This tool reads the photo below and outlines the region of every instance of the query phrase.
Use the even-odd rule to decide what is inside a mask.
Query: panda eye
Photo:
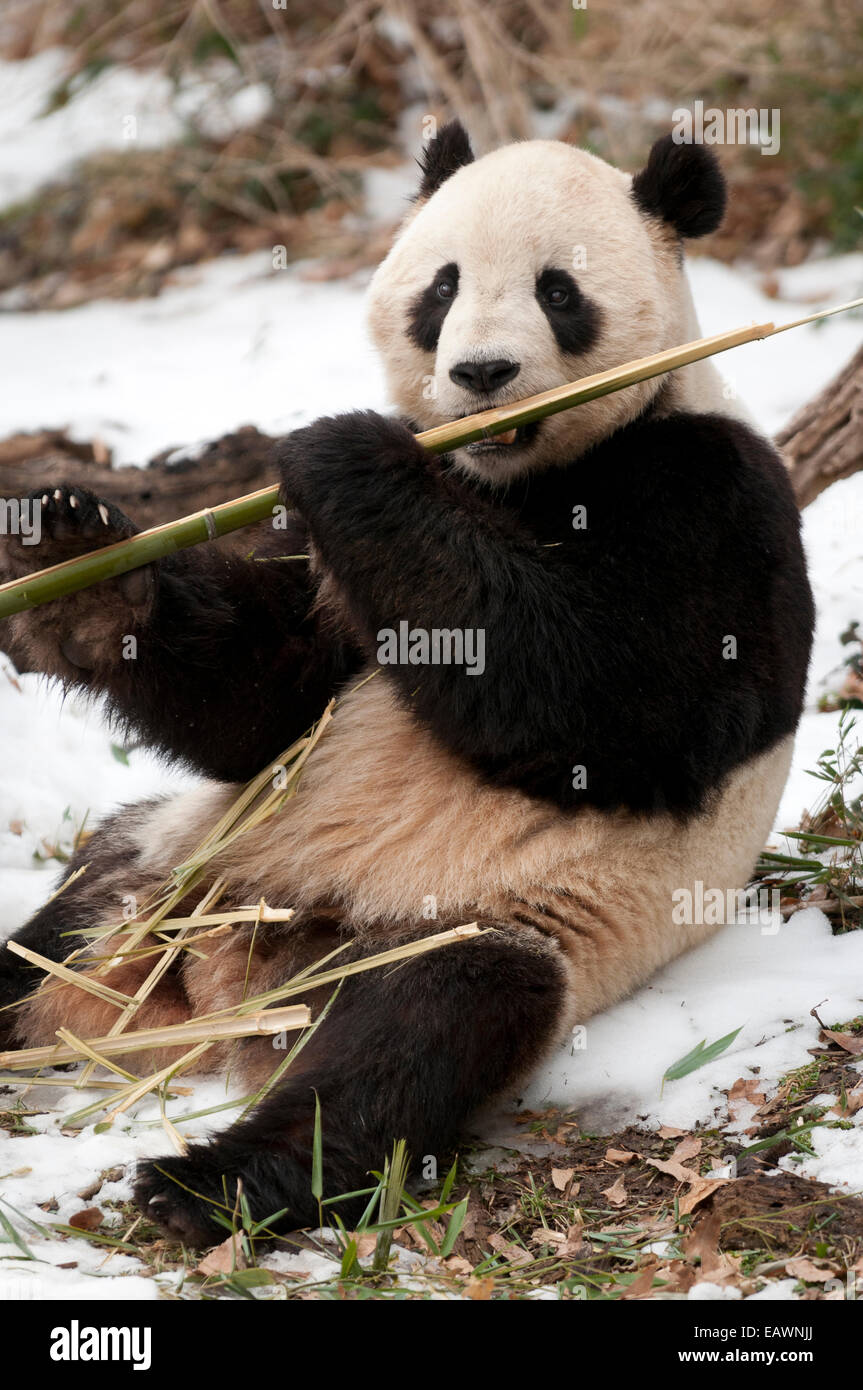
[[[568,304],[570,297],[569,291],[562,286],[553,287],[546,291],[546,299],[549,305],[555,308],[560,308],[564,307]]]
[[[447,280],[442,280],[437,283],[435,292],[438,299],[444,302],[449,302],[454,297],[454,289],[452,283]]]

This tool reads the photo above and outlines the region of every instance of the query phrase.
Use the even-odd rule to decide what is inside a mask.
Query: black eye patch
[[[434,351],[437,346],[444,319],[458,291],[459,271],[456,263],[448,263],[438,270],[430,285],[417,296],[411,307],[408,326],[408,332],[412,341],[424,351]]]
[[[602,315],[599,306],[582,293],[571,275],[565,269],[547,268],[536,279],[536,298],[547,318],[559,347],[566,353],[580,354],[589,350],[597,341],[601,327]]]

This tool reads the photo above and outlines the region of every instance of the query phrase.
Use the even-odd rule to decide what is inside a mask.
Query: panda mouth
[[[466,452],[473,454],[485,454],[501,453],[525,447],[533,442],[538,431],[539,425],[536,421],[464,445]]]

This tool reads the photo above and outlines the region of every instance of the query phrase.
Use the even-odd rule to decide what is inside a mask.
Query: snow
[[[5,364],[6,389],[0,401],[0,437],[36,424],[69,426],[75,439],[98,437],[115,450],[117,463],[143,463],[157,451],[209,439],[250,422],[271,433],[285,432],[333,408],[384,407],[385,395],[375,359],[364,333],[362,279],[329,285],[303,282],[300,267],[274,271],[270,252],[227,258],[178,274],[178,284],[153,301],[96,302],[68,312],[0,315],[0,358]],[[338,352],[333,353],[333,329],[337,325]]]
[[[156,301],[98,302],[60,313],[0,314],[0,351],[6,388],[0,399],[0,438],[15,431],[63,425],[78,439],[102,438],[121,464],[144,461],[155,452],[212,438],[249,422],[277,434],[329,410],[385,406],[384,386],[364,329],[364,273],[337,284],[305,281],[302,265],[275,271],[269,254],[224,258],[181,273]],[[576,1110],[586,1129],[610,1130],[631,1122],[687,1128],[726,1122],[725,1091],[740,1077],[756,1076],[768,1092],[786,1072],[807,1063],[819,1030],[810,1008],[832,1023],[863,1013],[863,932],[834,937],[823,914],[808,908],[781,924],[737,923],[669,966],[635,996],[588,1023],[585,1049],[564,1049],[540,1068],[519,1099],[533,1110],[555,1103]],[[191,781],[140,749],[118,762],[100,707],[61,693],[0,663],[0,754],[6,774],[0,787],[0,938],[14,931],[50,893],[59,863],[36,860],[56,846],[67,853],[76,830],[122,803],[186,785]],[[129,1199],[131,1163],[168,1148],[155,1101],[147,1098],[106,1133],[63,1131],[64,1118],[97,1094],[33,1086],[22,1100],[38,1136],[0,1138],[3,1211],[42,1263],[0,1258],[0,1297],[153,1298],[158,1281],[140,1276],[137,1260],[82,1239],[62,1240],[44,1229],[84,1206]],[[121,114],[140,114],[138,139],[160,144],[187,119],[201,93],[167,93],[151,75],[109,69],[68,105],[41,120],[34,96],[60,77],[63,55],[48,53],[29,60],[39,71],[0,67],[0,204],[33,192],[35,176],[55,175],[88,150],[122,146]],[[804,514],[804,536],[819,610],[810,694],[776,828],[794,826],[820,790],[807,771],[825,747],[836,747],[837,715],[817,712],[818,695],[834,685],[844,657],[838,634],[854,619],[863,621],[863,560],[859,546],[863,474],[829,488]],[[772,433],[847,361],[863,339],[861,318],[848,316],[735,350],[719,363],[765,431]],[[778,297],[765,296],[758,273],[698,258],[690,267],[695,297],[705,334],[754,320],[785,321],[862,292],[863,255],[816,261],[778,274]],[[815,1157],[783,1165],[847,1191],[863,1189],[863,1112],[848,1129],[814,1131]],[[665,1070],[704,1038],[709,1043],[737,1028],[741,1032],[724,1054],[687,1077],[661,1086]],[[379,215],[396,215],[406,187],[403,171],[378,171],[369,192]],[[224,1102],[224,1086],[209,1079],[168,1107],[178,1115]],[[120,1165],[126,1174],[85,1201],[78,1196],[101,1172]],[[190,1138],[231,1120],[230,1110],[206,1120],[175,1121]],[[333,1262],[303,1251],[295,1266],[323,1275]],[[247,94],[228,119],[254,120],[256,98]],[[795,1283],[784,1279],[759,1296],[788,1297]],[[730,1296],[704,1283],[689,1298]],[[50,1216],[39,1205],[53,1199],[59,1204]]]
[[[673,962],[636,995],[586,1024],[586,1047],[572,1054],[568,1046],[537,1072],[522,1100],[527,1109],[538,1110],[556,1102],[576,1111],[585,1130],[608,1133],[636,1120],[688,1129],[698,1124],[714,1125],[724,1119],[725,1098],[722,1094],[740,1077],[756,1076],[767,1085],[812,1060],[807,1050],[817,1044],[819,1027],[809,1010],[816,1005],[824,1021],[842,1021],[863,1013],[863,931],[833,937],[826,916],[812,907],[765,928],[746,922],[730,924],[704,945]],[[740,1034],[719,1058],[678,1080],[661,1085],[664,1071],[704,1039],[712,1042],[740,1027]],[[863,1154],[858,1154],[858,1182],[863,1187]]]
[[[799,1158],[789,1155],[781,1159],[779,1166],[806,1178],[813,1178],[840,1191],[859,1193],[863,1185],[863,1113],[859,1112],[853,1117],[851,1129],[835,1129],[817,1128],[810,1131],[809,1140],[816,1153],[816,1158]]]

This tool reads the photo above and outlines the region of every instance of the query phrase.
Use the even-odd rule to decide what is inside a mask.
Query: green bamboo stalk
[[[84,555],[0,585],[0,619],[120,575],[182,549],[202,543],[271,516],[281,497],[277,484],[153,528]],[[489,409],[417,434],[417,442],[432,453],[443,453],[546,417],[752,341],[759,340],[863,305],[861,298],[783,324],[763,323],[702,338],[500,407]]]

